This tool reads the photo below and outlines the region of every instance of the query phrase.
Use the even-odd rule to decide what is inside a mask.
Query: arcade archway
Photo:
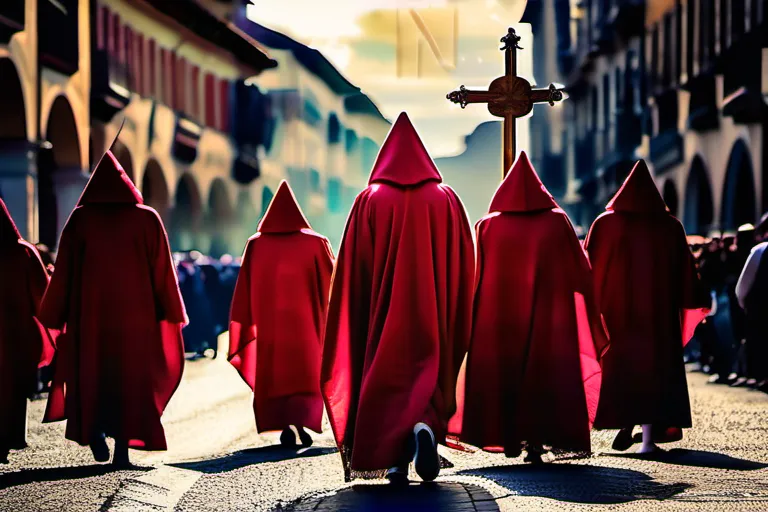
[[[741,225],[755,222],[756,214],[756,202],[754,178],[750,154],[746,144],[743,140],[738,140],[731,151],[726,171],[726,176],[723,191],[721,213],[721,227],[723,231],[735,230]]]
[[[233,226],[233,208],[224,182],[221,178],[217,178],[212,182],[208,200],[208,229],[211,241],[209,255],[217,259],[230,251],[230,245],[229,240],[231,239]]]
[[[675,185],[672,180],[667,180],[664,184],[662,193],[664,201],[669,209],[671,214],[676,217],[678,216],[678,211],[679,203],[677,190]]]
[[[175,193],[175,203],[172,216],[172,225],[170,237],[172,249],[176,251],[184,251],[199,250],[199,231],[201,226],[202,210],[201,198],[198,186],[194,178],[190,174],[184,173],[178,181]]]
[[[58,96],[51,107],[45,134],[47,142],[42,145],[38,157],[38,197],[40,241],[53,249],[57,244],[59,234],[71,211],[76,204],[86,180],[82,174],[80,148],[77,127],[73,111],[67,99],[63,96]]]
[[[688,234],[706,235],[712,227],[714,219],[712,191],[707,170],[701,157],[697,155],[692,161],[686,185],[683,218],[684,226]]]
[[[0,126],[0,196],[8,208],[23,236],[27,237],[31,235],[28,222],[32,219],[29,214],[34,203],[27,198],[27,178],[31,165],[27,140],[26,110],[21,80],[12,61],[7,59],[0,59]]]
[[[0,119],[0,140],[25,140],[27,136],[26,129],[26,118],[25,105],[21,81],[14,64],[10,59],[0,59],[0,111],[2,115]]]
[[[142,179],[141,186],[141,190],[145,204],[155,209],[163,220],[167,222],[167,217],[170,199],[169,190],[160,164],[156,160],[152,159],[147,164]]]

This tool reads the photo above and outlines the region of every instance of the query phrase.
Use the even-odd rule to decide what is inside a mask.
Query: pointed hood
[[[369,184],[384,182],[401,186],[414,186],[427,181],[433,181],[442,182],[442,178],[434,162],[428,153],[410,120],[405,112],[401,112],[391,129],[379,152],[369,179]]]
[[[130,179],[112,152],[113,148],[122,129],[122,124],[121,127],[107,152],[102,157],[96,166],[78,202],[78,206],[96,203],[116,203],[143,204],[142,196]]]
[[[557,204],[538,176],[525,152],[522,151],[510,171],[500,185],[494,195],[490,205],[489,212],[528,212],[558,208]]]
[[[17,243],[22,238],[3,200],[0,198],[0,248],[8,245]]]
[[[258,227],[258,231],[262,233],[289,233],[311,228],[299,206],[291,189],[287,181],[282,180],[275,195],[272,199]]]
[[[641,159],[636,164],[620,189],[606,207],[606,210],[610,211],[636,213],[656,213],[669,211],[657,188],[645,161]]]

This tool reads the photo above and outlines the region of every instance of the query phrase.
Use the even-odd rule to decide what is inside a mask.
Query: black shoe
[[[440,468],[439,458],[437,450],[437,444],[433,433],[429,426],[421,422],[415,425],[414,430],[414,434],[416,445],[415,461],[414,459],[416,473],[425,481],[432,481],[438,476]]]
[[[617,451],[625,451],[629,449],[634,443],[633,435],[633,427],[628,427],[620,430],[613,441],[612,448]]]
[[[282,432],[280,436],[280,442],[283,447],[288,447],[288,448],[296,446],[296,436],[294,432],[289,428],[285,428]]]
[[[106,442],[105,434],[100,434],[93,438],[90,444],[90,448],[92,452],[94,459],[98,462],[108,462],[110,458],[109,448]]]
[[[309,433],[302,427],[297,427],[300,442],[302,447],[307,447],[312,446],[313,440]]]
[[[0,464],[9,464],[9,460],[8,458],[10,450],[6,448],[0,448]]]
[[[121,442],[115,441],[115,448],[112,463],[113,466],[119,468],[127,468],[132,467],[129,456],[129,451],[127,442]]]

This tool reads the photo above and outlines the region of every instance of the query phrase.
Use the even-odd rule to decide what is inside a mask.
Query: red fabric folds
[[[48,282],[48,277],[36,249],[22,239],[2,199],[0,199],[0,268],[4,269],[0,283],[0,419],[0,449],[20,449],[26,447],[27,398],[36,391],[37,368],[49,364],[53,354],[53,342],[50,334],[37,320],[40,304]]]
[[[61,236],[55,270],[41,307],[40,320],[46,327],[64,330],[58,342],[57,367],[44,421],[67,420],[66,437],[83,445],[88,444],[94,434],[102,432],[111,437],[128,441],[130,447],[149,450],[166,450],[166,442],[160,416],[181,380],[184,363],[181,329],[187,320],[164,227],[157,213],[140,202],[142,198],[109,151],[96,168]]]
[[[594,297],[588,261],[565,213],[559,209],[537,176],[523,152],[498,190],[491,204],[492,212],[477,223],[477,264],[472,339],[468,357],[464,406],[460,437],[463,442],[491,451],[503,451],[511,456],[519,455],[523,441],[573,451],[590,451],[590,425],[596,409],[601,381],[599,359],[607,350],[608,342]]]
[[[462,203],[452,189],[440,183],[441,177],[404,112],[394,124],[372,170],[370,184],[356,199],[347,222],[334,275],[324,345],[321,384],[330,420],[347,472],[371,472],[389,468],[401,459],[414,424],[423,421],[430,425],[440,442],[445,440],[447,422],[455,410],[456,379],[467,348],[471,318],[472,277],[474,268],[472,235]]]
[[[698,278],[693,257],[687,245],[684,229],[668,211],[644,162],[639,161],[616,196],[608,205],[607,212],[597,219],[590,230],[586,246],[592,264],[596,293],[611,337],[612,347],[605,359],[603,384],[595,428],[621,428],[641,424],[653,424],[660,432],[675,426],[675,431],[692,426],[683,358],[683,346],[691,337],[696,326],[705,316],[711,300]]]
[[[323,402],[319,386],[322,342],[333,263],[332,250],[327,239],[311,230],[287,183],[283,180],[260,225],[259,231],[248,240],[234,294],[231,311],[229,360],[254,392],[254,410],[258,432],[281,430],[291,425],[303,426],[321,433]]]

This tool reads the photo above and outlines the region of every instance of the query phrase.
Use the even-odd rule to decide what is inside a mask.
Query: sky
[[[492,116],[484,105],[470,105],[464,110],[445,99],[446,94],[463,84],[469,88],[485,89],[493,79],[503,74],[504,64],[499,40],[512,25],[523,38],[520,44],[525,50],[518,53],[518,73],[532,81],[532,37],[529,25],[518,24],[528,0],[252,0],[247,12],[250,19],[287,35],[322,52],[348,79],[371,97],[385,116],[393,121],[402,110],[408,111],[433,158],[461,153],[464,139],[481,122],[500,119]],[[521,126],[520,147],[528,137]]]

